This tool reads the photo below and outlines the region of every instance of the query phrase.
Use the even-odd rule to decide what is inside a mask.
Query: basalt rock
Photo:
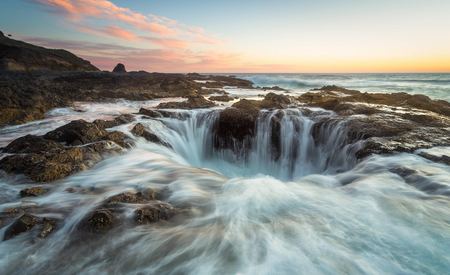
[[[113,70],[113,73],[125,73],[127,72],[125,68],[125,65],[121,63],[120,63],[116,65]]]
[[[140,108],[139,113],[140,114],[144,115],[151,118],[159,118],[163,117],[163,113],[159,110],[154,110],[142,108]]]
[[[192,109],[207,108],[214,107],[215,103],[206,99],[202,96],[198,95],[200,96],[192,96],[188,97],[187,101],[179,102],[174,102],[160,103],[157,107],[157,108],[164,109]]]
[[[405,93],[394,93],[390,94],[386,93],[364,93],[335,86],[326,86],[314,92],[306,93],[299,97],[299,101],[303,102],[309,105],[325,108],[325,109],[334,110],[343,103],[361,103],[391,106],[409,108],[414,108],[434,112],[441,115],[450,116],[450,103],[443,100],[433,100],[424,95],[413,95]]]
[[[150,189],[146,189],[138,192],[126,192],[118,194],[108,198],[105,202],[104,205],[105,207],[109,207],[113,206],[117,204],[124,203],[139,204],[146,203],[148,202],[156,199],[156,193],[154,190]]]
[[[450,156],[443,155],[439,156],[434,155],[424,152],[420,152],[419,155],[424,158],[425,158],[434,162],[437,162],[445,164],[450,166]]]
[[[360,147],[356,154],[356,158],[363,158],[372,154],[390,154],[396,152],[413,152],[418,149],[442,145],[443,146],[450,145],[450,130],[446,127],[441,127],[427,126],[412,120],[405,119],[402,114],[390,113],[377,113],[377,114],[365,116],[340,116],[324,117],[315,122],[312,128],[312,136],[316,143],[324,143],[329,138],[321,133],[327,129],[342,129],[346,137],[342,146],[359,142]]]
[[[96,125],[101,129],[105,129],[114,127],[134,121],[134,116],[130,114],[123,114],[117,117],[112,120],[102,120],[98,119],[93,122]]]
[[[231,149],[236,153],[245,153],[250,147],[251,138],[253,138],[255,134],[257,121],[260,114],[260,110],[265,109],[278,109],[287,107],[292,101],[286,96],[273,93],[268,93],[262,101],[242,99],[235,103],[231,107],[221,111],[219,116],[215,124],[213,132],[214,147],[217,149]],[[273,123],[274,127],[273,131],[277,132],[276,127],[277,123]],[[277,139],[276,134],[272,138]]]
[[[135,210],[135,222],[138,224],[145,224],[154,223],[158,222],[162,220],[168,220],[176,214],[176,209],[169,204],[161,202],[154,202],[150,204]]]
[[[209,100],[216,101],[226,102],[233,101],[234,99],[234,98],[228,95],[223,95],[219,96],[213,96],[209,97]]]
[[[86,217],[81,223],[81,227],[85,230],[92,233],[104,233],[112,229],[117,222],[117,220],[111,211],[107,209],[97,209]]]
[[[47,237],[56,229],[57,225],[57,221],[54,219],[47,218],[43,218],[42,223],[42,227],[40,232],[39,235],[40,238],[45,238]]]
[[[276,109],[280,109],[285,108],[291,103],[291,101],[288,96],[272,93],[268,93],[261,102],[261,108],[272,109],[272,108]]]
[[[278,86],[273,86],[271,87],[262,87],[261,89],[265,91],[269,90],[274,91],[282,91],[284,92],[289,91],[285,89]]]
[[[15,140],[10,143],[4,150],[5,153],[16,153],[20,154],[29,153],[38,153],[55,152],[60,151],[64,149],[63,145],[55,141],[46,139],[40,136],[26,135]]]
[[[77,120],[71,122],[52,131],[44,135],[44,138],[55,141],[59,142],[63,142],[69,145],[80,145],[90,143],[101,140],[107,136],[108,132],[102,128],[99,128],[96,124],[87,122],[83,120]]]
[[[139,136],[144,138],[149,141],[154,143],[158,143],[162,145],[170,147],[170,145],[160,139],[159,137],[152,133],[147,130],[141,123],[137,123],[133,128],[131,131],[135,136]]]
[[[33,45],[25,42],[12,39],[2,35],[0,35],[0,71],[23,71],[27,72],[40,71],[98,71],[99,69],[92,65],[89,61],[82,59],[67,51],[58,49],[50,49]]]
[[[176,208],[167,203],[156,200],[157,195],[155,191],[151,189],[147,189],[137,192],[126,192],[115,195],[108,198],[96,209],[86,216],[82,221],[80,225],[80,229],[93,233],[105,233],[120,224],[123,224],[124,215],[121,215],[131,207],[137,207],[134,211],[134,222],[137,224],[141,224],[154,223],[163,220],[167,220],[174,216],[177,212]]]
[[[46,188],[39,186],[33,186],[35,187],[26,188],[20,191],[20,196],[23,197],[35,197],[40,196],[48,192],[49,190]]]
[[[9,226],[6,230],[4,236],[3,240],[8,240],[20,234],[30,230],[37,224],[39,223],[39,218],[35,216],[28,214],[24,214]]]
[[[124,134],[119,132],[107,132],[99,128],[93,124],[80,121],[75,121],[75,127],[61,127],[53,131],[42,137],[28,135],[17,139],[9,144],[4,150],[11,154],[5,157],[0,160],[0,168],[8,173],[23,174],[34,181],[41,182],[48,182],[63,178],[76,172],[84,170],[89,168],[102,159],[104,154],[109,153],[118,153],[121,149],[117,144],[126,146]],[[85,142],[91,142],[85,146],[70,147],[66,147],[59,143],[46,137],[53,138],[71,144],[77,144]]]
[[[122,132],[115,131],[111,132],[106,131],[103,127],[99,127],[104,125],[104,122],[91,123],[83,120],[77,120],[71,122],[52,131],[42,136],[46,139],[53,140],[58,142],[62,142],[68,145],[74,146],[92,143],[104,140],[110,140],[123,147],[128,147],[131,145],[127,142],[126,137]],[[114,120],[110,123],[118,124],[121,121],[127,121],[129,120],[124,118],[119,118],[118,120]]]

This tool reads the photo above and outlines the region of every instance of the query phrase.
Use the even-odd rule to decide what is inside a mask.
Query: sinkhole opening
[[[315,110],[288,109],[284,110],[261,111],[253,124],[243,124],[238,119],[234,128],[223,131],[217,131],[221,126],[220,111],[190,111],[181,116],[161,118],[164,127],[160,132],[161,138],[167,141],[176,153],[181,156],[192,166],[211,169],[230,177],[248,177],[260,174],[267,175],[286,181],[302,177],[311,174],[333,174],[349,170],[356,165],[357,161],[355,154],[361,147],[361,141],[350,138],[347,128],[347,120],[340,118],[330,112]],[[233,135],[239,127],[248,127],[252,129],[242,128],[248,134],[240,136]]]

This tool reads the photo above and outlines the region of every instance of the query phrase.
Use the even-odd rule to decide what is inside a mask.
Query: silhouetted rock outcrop
[[[120,63],[118,64],[117,64],[113,70],[113,73],[125,73],[127,72],[125,68],[125,65],[121,63]]]
[[[33,45],[28,43],[8,38],[1,33],[0,36],[0,71],[59,71],[98,71],[99,69],[94,66],[88,61],[78,57],[75,55],[65,50],[59,49],[50,49]]]

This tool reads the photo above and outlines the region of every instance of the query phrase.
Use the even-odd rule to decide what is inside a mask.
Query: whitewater
[[[46,214],[56,218],[65,217],[64,224],[44,241],[32,240],[29,234],[21,234],[10,240],[0,242],[0,269],[2,274],[252,274],[448,274],[450,267],[450,168],[443,164],[432,162],[419,156],[419,152],[390,155],[373,155],[359,162],[354,154],[362,144],[356,141],[348,145],[345,141],[345,120],[321,128],[313,133],[314,125],[323,117],[333,117],[335,113],[316,108],[304,108],[264,111],[259,116],[255,137],[249,141],[251,147],[247,155],[237,155],[230,150],[214,150],[211,132],[219,110],[231,102],[215,108],[195,110],[176,110],[178,118],[169,117],[149,119],[137,114],[136,121],[112,128],[123,132],[137,143],[121,155],[112,155],[91,169],[50,184],[52,191],[42,197],[20,199],[17,195],[20,190],[34,184],[22,176],[0,175],[0,211],[14,207],[40,206]],[[187,215],[162,223],[134,227],[124,224],[95,239],[80,239],[75,226],[109,196],[144,188],[161,189],[165,201],[178,208],[185,209]],[[153,108],[163,101],[183,100],[183,98],[136,102],[121,100],[105,103],[76,103],[73,107],[53,109],[43,120],[0,128],[0,147],[25,134],[43,134],[76,119],[109,119],[120,114],[136,114],[140,107]],[[274,116],[281,114],[281,150],[276,156],[268,150],[271,138],[269,130]],[[130,131],[136,123],[141,123],[169,144],[170,148],[133,136]],[[285,75],[247,75],[259,86],[276,85],[283,87]],[[239,90],[231,87],[225,90],[235,97],[253,98],[268,91],[259,90]],[[450,156],[450,146],[422,150],[431,154]],[[442,83],[432,96],[448,100],[450,92]],[[414,171],[411,175],[401,177],[398,171]],[[85,192],[68,193],[69,187]],[[313,138],[313,134],[318,135],[317,143]],[[300,88],[291,93],[302,93]]]

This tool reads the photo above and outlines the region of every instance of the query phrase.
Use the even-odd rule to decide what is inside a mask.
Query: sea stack
[[[120,63],[118,63],[113,70],[114,73],[125,73],[127,72],[124,64]]]

